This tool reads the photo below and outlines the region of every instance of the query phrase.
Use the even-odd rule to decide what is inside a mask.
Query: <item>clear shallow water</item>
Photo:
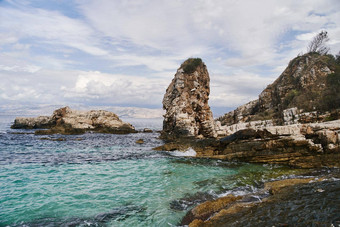
[[[204,193],[214,197],[227,192],[251,191],[261,184],[263,179],[277,177],[290,171],[279,167],[231,163],[215,160],[206,160],[171,156],[166,152],[153,151],[152,148],[161,145],[162,141],[157,139],[158,133],[141,133],[126,135],[117,135],[88,133],[83,135],[69,136],[56,135],[50,136],[36,136],[29,130],[10,130],[10,125],[14,118],[13,116],[0,116],[0,226],[155,226],[176,226],[193,203],[188,203],[184,206],[172,205],[177,203],[181,205],[184,197],[195,197],[195,193]],[[128,119],[138,130],[147,127],[157,131],[161,129],[162,119],[144,120]],[[134,142],[139,139],[143,139],[146,143],[140,145]]]

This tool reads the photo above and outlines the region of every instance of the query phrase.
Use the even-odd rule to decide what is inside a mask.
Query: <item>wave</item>
[[[177,150],[169,152],[170,155],[180,157],[195,157],[197,154],[195,150],[191,148],[188,148],[187,150],[183,152],[184,151],[179,151]]]

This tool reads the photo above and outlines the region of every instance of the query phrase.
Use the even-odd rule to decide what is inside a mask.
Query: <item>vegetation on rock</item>
[[[322,31],[317,35],[316,35],[310,43],[307,48],[307,53],[317,53],[321,55],[325,55],[329,52],[330,48],[325,44],[329,41],[329,39],[327,31]]]
[[[183,64],[182,62],[181,68],[183,69],[184,73],[185,73],[189,74],[194,72],[199,65],[203,64],[203,62],[201,58],[191,58],[187,59]]]

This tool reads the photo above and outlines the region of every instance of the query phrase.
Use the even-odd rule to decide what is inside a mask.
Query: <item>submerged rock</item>
[[[135,142],[138,144],[144,144],[144,140],[143,139],[139,139]]]
[[[198,58],[194,59],[190,58],[183,63],[177,71],[172,81],[167,89],[163,99],[163,107],[166,111],[164,116],[162,137],[168,139],[183,137],[216,137],[215,125],[212,113],[208,104],[208,102],[210,91],[210,80],[206,65]]]
[[[52,116],[42,116],[34,118],[16,118],[11,128],[16,129],[22,128],[24,129],[47,128],[49,129],[45,130],[37,130],[36,134],[40,135],[57,134],[55,133],[66,134],[81,134],[87,131],[91,131],[103,133],[107,133],[122,134],[132,133],[136,132],[134,127],[131,124],[123,122],[117,115],[111,112],[103,110],[79,111],[70,109],[69,107],[66,107],[55,110]]]
[[[152,133],[153,131],[153,130],[148,128],[144,128],[143,131],[145,133]]]

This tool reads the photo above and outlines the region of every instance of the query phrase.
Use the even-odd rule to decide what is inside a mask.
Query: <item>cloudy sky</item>
[[[340,0],[238,0],[73,0],[0,0],[0,111],[4,112],[14,107],[24,108],[49,104],[53,105],[114,106],[160,108],[163,96],[177,69],[182,62],[189,57],[201,57],[206,64],[210,73],[211,85],[210,105],[214,111],[215,116],[256,98],[261,91],[278,77],[291,59],[301,53],[306,52],[306,47],[313,36],[322,30],[327,30],[330,38],[329,46],[334,55],[340,50]]]

